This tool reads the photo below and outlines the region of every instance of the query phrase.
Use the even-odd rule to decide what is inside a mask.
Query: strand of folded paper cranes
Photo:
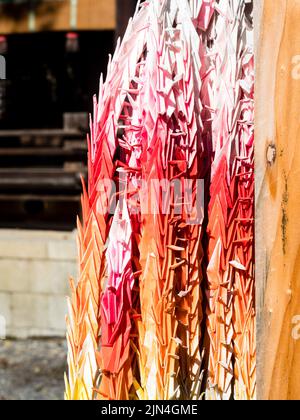
[[[254,74],[253,51],[251,42],[252,32],[251,23],[247,21],[245,10],[246,1],[223,1],[216,6],[218,13],[214,23],[214,42],[210,76],[212,86],[211,107],[216,111],[212,118],[212,141],[214,158],[212,163],[208,229],[209,239],[207,276],[208,280],[207,295],[207,333],[209,337],[209,353],[207,398],[228,399],[232,396],[232,384],[234,384],[234,394],[236,399],[254,399],[256,387],[255,369],[256,365],[255,326],[254,265],[253,245],[254,235],[254,136],[253,132],[254,106]]]
[[[89,142],[89,181],[82,198],[83,220],[78,222],[78,240],[80,277],[77,284],[72,279],[67,328],[69,373],[66,379],[66,399],[200,399],[205,389],[207,398],[231,398],[233,385],[235,398],[255,398],[255,370],[253,256],[253,57],[247,29],[244,0],[150,0],[139,3],[122,42],[118,43],[114,56],[110,59],[106,81],[101,78],[99,98],[94,100],[94,111]],[[163,200],[157,201],[153,212],[153,197],[149,192],[157,182],[163,185],[166,180],[174,182],[169,199],[171,211],[165,213]],[[203,248],[205,232],[203,218],[206,211],[205,201],[198,204],[198,179],[203,179],[202,189],[206,199],[210,195],[208,228],[209,246]],[[207,385],[203,384],[203,349],[207,359]],[[189,206],[197,208],[196,223],[191,220]],[[206,276],[202,258],[209,260]],[[206,318],[206,335],[202,337],[203,322]],[[113,215],[106,210],[111,206],[115,210]],[[202,311],[203,299],[206,304],[205,315]],[[202,296],[204,284],[207,292]]]

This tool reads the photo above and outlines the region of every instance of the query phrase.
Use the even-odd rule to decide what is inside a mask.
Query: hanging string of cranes
[[[80,274],[78,281],[72,280],[67,327],[69,372],[66,376],[66,399],[165,399],[254,399],[256,394],[255,286],[254,279],[254,139],[253,122],[254,68],[251,11],[251,2],[242,0],[149,0],[140,2],[123,38],[109,62],[106,80],[100,79],[99,97],[94,99],[94,113],[90,125],[88,162],[89,174],[88,186],[83,185],[82,205],[83,217],[78,223],[78,243]]]

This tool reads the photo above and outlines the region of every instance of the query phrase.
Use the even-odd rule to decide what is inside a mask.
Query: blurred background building
[[[116,37],[122,34],[129,18],[135,7],[136,0],[0,0],[0,54],[5,57],[7,66],[7,80],[0,82],[0,227],[71,230],[75,227],[75,214],[80,213],[80,174],[86,176],[86,145],[84,139],[88,126],[88,113],[91,112],[93,94],[97,93],[100,72],[105,74],[108,56],[113,50]]]
[[[68,293],[68,275],[76,276],[76,243],[75,238],[76,216],[80,214],[81,175],[86,176],[88,115],[92,108],[92,96],[97,93],[100,73],[106,73],[108,54],[112,53],[117,37],[122,35],[136,6],[136,0],[0,0],[0,54],[6,58],[7,80],[0,80],[0,315],[6,320],[7,334],[14,337],[49,336],[63,336],[65,331],[65,297]]]

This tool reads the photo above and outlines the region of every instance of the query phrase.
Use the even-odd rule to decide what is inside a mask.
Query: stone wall
[[[6,336],[17,338],[40,337],[60,337],[65,335],[66,296],[69,295],[69,285],[68,280],[70,276],[76,277],[77,273],[76,254],[76,242],[75,233],[48,232],[10,230],[0,230],[0,324],[6,324]],[[0,330],[0,336],[5,334]]]

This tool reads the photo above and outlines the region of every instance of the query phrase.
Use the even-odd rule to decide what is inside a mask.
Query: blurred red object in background
[[[75,53],[79,51],[79,37],[78,33],[72,32],[70,32],[66,34],[66,51],[70,53]]]

